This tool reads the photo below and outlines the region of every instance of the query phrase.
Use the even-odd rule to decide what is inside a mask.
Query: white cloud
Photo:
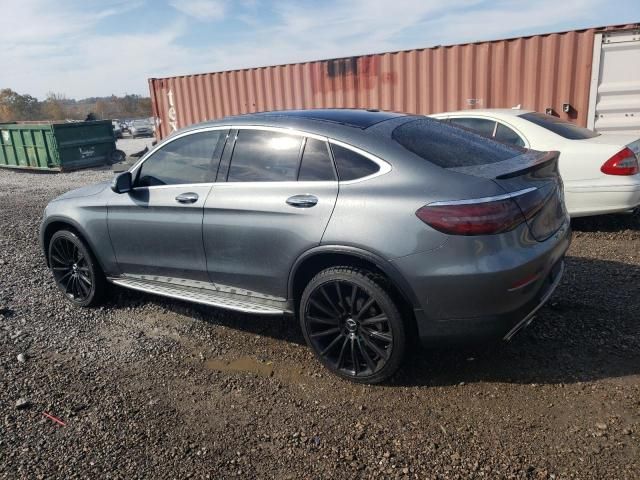
[[[169,16],[165,21],[126,33],[104,32],[104,28],[124,15],[135,15],[143,19],[147,8],[158,8],[156,2],[143,4],[143,0],[60,0],[53,8],[48,0],[0,0],[0,66],[0,88],[7,87],[42,98],[49,91],[64,93],[69,97],[78,97],[130,93],[148,94],[147,78],[295,62],[488,39],[560,29],[558,25],[591,25],[601,23],[600,15],[608,9],[606,0],[541,0],[528,2],[497,0],[395,0],[391,6],[387,0],[337,0],[309,5],[290,0],[269,6],[254,0],[235,0],[233,10],[226,13],[225,27],[233,23],[245,25],[209,42],[200,38],[198,44],[189,44],[189,35],[196,22],[216,22],[225,11],[224,0],[205,2],[190,0],[173,3],[189,15]]]
[[[185,33],[186,25],[181,20],[154,30],[150,33],[136,33],[101,34],[96,32],[99,23],[109,17],[128,14],[141,5],[136,1],[112,0],[106,8],[103,2],[79,6],[71,1],[61,2],[52,9],[48,0],[21,0],[12,4],[11,15],[0,15],[0,63],[3,67],[0,76],[0,88],[10,87],[21,93],[29,93],[43,99],[47,92],[58,92],[76,98],[114,94],[135,93],[148,94],[147,77],[160,76],[170,72],[176,74],[190,67],[196,60],[192,51],[179,45],[177,40]]]
[[[196,19],[205,21],[220,20],[224,18],[226,10],[226,3],[222,0],[172,0],[168,3],[175,9],[187,15]]]

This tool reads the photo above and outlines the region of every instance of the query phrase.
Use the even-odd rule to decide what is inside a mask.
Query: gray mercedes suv
[[[43,250],[57,285],[69,300],[80,307],[94,305],[104,296],[109,283],[141,291],[253,314],[297,316],[307,343],[326,367],[338,375],[358,382],[377,383],[390,377],[401,364],[410,339],[417,337],[424,342],[502,338],[507,340],[525,326],[558,285],[571,235],[557,165],[557,152],[541,153],[501,144],[465,130],[424,117],[377,111],[339,109],[273,112],[232,117],[193,126],[173,134],[109,184],[103,183],[74,190],[52,200],[46,208],[40,234]]]

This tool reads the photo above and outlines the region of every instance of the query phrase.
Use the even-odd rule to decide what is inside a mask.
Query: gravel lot
[[[37,233],[43,207],[51,198],[69,189],[111,177],[111,172],[105,169],[62,174],[0,171],[0,478],[372,478],[551,478],[638,479],[640,475],[640,217],[636,216],[605,217],[574,222],[574,239],[563,284],[532,326],[509,344],[479,348],[429,350],[414,353],[392,384],[376,387],[354,385],[329,376],[311,356],[293,320],[241,315],[117,289],[105,307],[87,310],[72,308],[56,290],[38,247]],[[64,422],[64,427],[43,415],[44,411]]]
[[[134,139],[126,134],[126,136],[122,139],[117,140],[117,148],[125,152],[127,156],[140,151],[147,147],[150,149],[152,148],[153,137],[142,137]]]

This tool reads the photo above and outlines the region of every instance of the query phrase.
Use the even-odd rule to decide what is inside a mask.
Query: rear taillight
[[[426,205],[416,211],[416,216],[431,227],[444,233],[456,235],[485,235],[502,233],[512,230],[529,218],[533,217],[542,208],[549,197],[549,193],[536,188],[529,188],[514,193],[487,198],[447,202],[437,202]]]
[[[638,161],[633,151],[628,148],[625,148],[617,153],[604,163],[601,168],[602,173],[610,175],[634,175],[639,172]]]

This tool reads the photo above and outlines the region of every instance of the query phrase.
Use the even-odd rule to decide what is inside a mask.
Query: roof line
[[[592,26],[568,30],[547,32],[518,36],[474,41],[459,43],[443,44],[399,50],[356,54],[348,56],[328,58],[312,60],[267,65],[263,65],[210,72],[200,72],[188,74],[175,75],[163,77],[150,77],[148,81],[159,80],[166,80],[174,78],[178,78],[235,72],[240,72],[252,70],[258,70],[268,68],[310,64],[372,56],[376,56],[388,54],[395,54],[442,48],[500,42],[501,41],[509,41],[558,34],[558,35],[576,32],[576,33],[591,30],[598,32],[604,31],[627,30],[640,29],[640,21],[624,24],[600,26]]]

